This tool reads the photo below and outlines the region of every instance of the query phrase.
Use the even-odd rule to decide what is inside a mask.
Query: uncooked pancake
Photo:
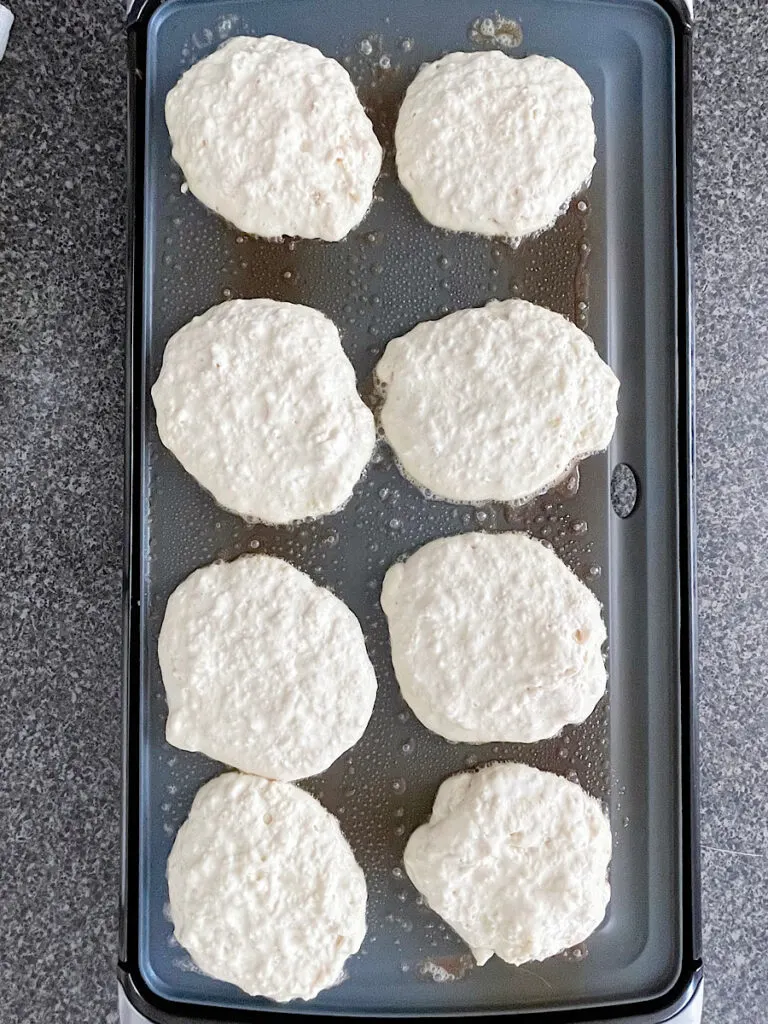
[[[290,235],[335,241],[344,237],[363,218],[371,202],[373,187],[381,166],[381,148],[345,68],[313,47],[274,36],[233,38],[188,70],[167,96],[165,111],[174,158],[182,169],[190,190],[198,199],[245,232],[264,237]]]
[[[446,780],[438,791],[430,820],[412,834],[405,849],[404,862],[407,873],[427,902],[467,943],[479,965],[495,954],[512,965],[544,960],[586,939],[602,921],[611,892],[607,879],[612,844],[610,825],[598,802],[561,777],[519,764],[496,764],[474,773],[459,774]]]
[[[488,52],[453,53],[422,67],[409,87],[399,113],[395,136],[398,175],[425,219],[445,229],[518,238],[549,227],[571,199],[590,179],[594,164],[595,134],[590,90],[575,70],[557,59],[533,55],[519,60],[496,50]]]
[[[584,722],[605,690],[606,672],[601,651],[606,635],[598,600],[547,546],[522,534],[509,532],[497,534],[471,533],[432,541],[387,571],[380,600],[388,620],[394,668],[403,696],[423,725],[450,740],[474,743],[503,742],[533,742],[555,735],[565,724]]]
[[[522,300],[492,301],[483,308],[462,310],[438,320],[421,323],[407,334],[390,342],[375,371],[385,395],[380,422],[406,476],[439,496],[458,501],[520,501],[539,493],[558,481],[577,460],[608,447],[616,422],[619,382],[586,335],[563,316]]]
[[[204,973],[239,986],[251,995],[262,995],[274,1000],[310,999],[339,980],[345,960],[359,949],[366,931],[366,882],[336,819],[311,796],[294,786],[230,772],[213,779],[196,794],[189,816],[177,835],[168,863],[170,909],[176,938]]]
[[[374,418],[357,393],[354,371],[344,353],[335,324],[318,311],[302,305],[265,299],[228,300],[197,317],[174,334],[166,346],[162,369],[152,391],[160,439],[222,506],[248,518],[280,524],[336,511],[349,497],[375,447]]]
[[[169,597],[158,643],[158,654],[168,702],[167,740],[179,748],[198,751],[241,770],[274,779],[293,780],[322,772],[362,736],[371,715],[376,693],[376,681],[358,621],[343,601],[279,558],[248,554],[228,563],[215,563],[193,572]]]

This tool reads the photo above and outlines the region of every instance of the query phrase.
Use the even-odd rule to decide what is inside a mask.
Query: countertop
[[[81,0],[71,3],[10,0],[17,19],[0,73],[0,789],[0,1024],[114,1023],[119,831],[121,538],[122,534],[125,111],[123,14],[118,0]],[[768,654],[768,555],[765,525],[768,485],[768,124],[764,105],[768,58],[768,5],[755,0],[732,3],[699,2],[695,69],[695,263],[697,303],[699,582],[706,1020],[715,1024],[758,1024],[768,1020]]]

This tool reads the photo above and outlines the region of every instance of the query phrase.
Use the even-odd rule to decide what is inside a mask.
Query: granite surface
[[[101,1024],[116,1020],[114,967],[117,921],[119,809],[124,206],[124,44],[118,0],[81,0],[71,3],[10,0],[18,19],[0,73],[0,761],[0,1024]],[[768,121],[763,108],[768,61],[768,5],[756,0],[728,3],[698,3],[695,169],[698,369],[698,460],[705,953],[707,965],[706,1020],[718,1024],[758,1024],[768,1020],[768,657],[768,557],[764,526],[768,487],[768,274],[764,253],[768,227]]]

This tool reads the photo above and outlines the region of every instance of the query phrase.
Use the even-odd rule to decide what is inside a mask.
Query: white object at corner
[[[5,6],[0,3],[0,59],[1,61],[5,53],[12,25],[14,20],[14,16],[10,10]]]

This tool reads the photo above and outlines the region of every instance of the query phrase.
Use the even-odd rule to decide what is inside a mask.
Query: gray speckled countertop
[[[76,4],[11,0],[17,20],[0,74],[0,726],[0,1024],[86,1024],[116,1021],[114,968],[118,893],[124,218],[124,43],[119,0],[80,0]],[[699,2],[695,82],[695,263],[698,297],[698,466],[705,950],[707,978],[705,1019],[713,1024],[759,1024],[768,1020],[768,597],[768,552],[764,522],[768,489],[768,121],[764,109],[768,56],[768,5],[758,0],[729,3]]]

